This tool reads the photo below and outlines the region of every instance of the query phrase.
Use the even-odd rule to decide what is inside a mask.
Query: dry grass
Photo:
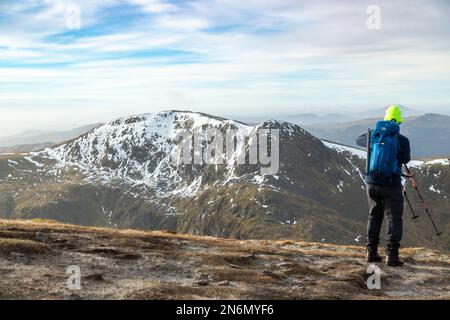
[[[33,223],[46,224],[61,224],[61,223],[55,220],[51,219],[36,218],[28,220]]]
[[[268,284],[271,283],[275,283],[279,281],[279,278],[267,275],[259,271],[248,269],[240,269],[228,267],[220,267],[212,270],[211,274],[215,281],[223,281],[225,280],[233,282],[240,282],[252,284],[259,283],[264,283]]]
[[[204,254],[198,254],[195,256],[202,258],[207,264],[216,265],[220,266],[230,264],[242,266],[249,266],[255,263],[256,258],[254,255],[244,254],[240,252],[222,252],[216,254],[212,253]]]
[[[5,254],[10,254],[13,252],[29,255],[36,254],[42,254],[47,253],[51,250],[48,245],[34,241],[28,240],[16,239],[0,238],[0,253]]]
[[[282,246],[290,245],[294,245],[295,243],[294,241],[290,240],[281,240],[283,241],[279,241],[279,244]]]
[[[0,220],[0,255],[9,255],[8,259],[0,259],[5,263],[2,269],[21,276],[4,278],[0,285],[0,293],[10,287],[17,288],[15,293],[4,297],[43,298],[65,297],[67,291],[56,294],[47,292],[45,288],[57,287],[65,288],[65,277],[53,276],[65,272],[64,266],[77,262],[82,264],[86,274],[93,275],[83,288],[83,298],[172,299],[309,299],[389,298],[384,294],[368,291],[365,284],[364,246],[344,246],[288,240],[271,241],[265,240],[235,240],[159,231],[131,230],[68,225],[45,219],[27,220]],[[387,290],[411,288],[411,284],[405,284],[404,279],[412,280],[428,289],[421,292],[418,288],[412,297],[448,296],[444,292],[448,278],[442,277],[442,270],[448,270],[447,255],[421,248],[405,248],[401,253],[407,258],[408,268],[397,270],[384,278]],[[44,285],[31,292],[27,285],[30,267],[39,270],[32,281],[41,281]],[[34,241],[38,231],[44,234],[44,243]],[[207,283],[202,285],[196,280],[201,279],[206,274]],[[400,277],[395,272],[404,272],[404,276]],[[57,255],[59,264],[53,263]],[[427,259],[427,264],[419,264]]]
[[[279,268],[280,271],[284,274],[290,276],[300,277],[311,276],[317,276],[321,275],[321,273],[309,267],[305,264],[295,263],[287,263]]]
[[[165,300],[170,299],[174,300],[199,299],[208,299],[205,297],[219,297],[223,299],[237,299],[240,295],[238,288],[226,287],[226,288],[218,286],[189,286],[174,284],[151,283],[147,288],[136,290],[130,293],[125,294],[125,299],[140,300]]]
[[[333,250],[330,248],[327,250],[323,249],[299,249],[299,252],[305,255],[311,255],[321,257],[341,257],[358,258],[362,258],[366,255],[363,253],[347,251],[341,251]]]

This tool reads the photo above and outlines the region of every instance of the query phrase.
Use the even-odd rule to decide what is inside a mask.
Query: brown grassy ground
[[[363,260],[364,248],[356,246],[340,246],[331,244],[285,241],[250,240],[244,241],[197,236],[160,231],[121,230],[104,228],[92,228],[61,224],[54,221],[40,220],[0,220],[0,299],[220,299],[390,299],[394,298],[435,299],[450,299],[450,261],[448,255],[421,248],[408,248],[401,251],[408,265],[403,268],[387,268],[379,264],[382,269],[381,290],[369,290],[365,284],[367,264]],[[69,265],[78,265],[81,270],[81,290],[68,290],[66,283],[68,276],[65,271]]]

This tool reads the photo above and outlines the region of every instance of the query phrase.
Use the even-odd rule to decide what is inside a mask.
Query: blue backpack
[[[389,180],[395,175],[401,176],[402,174],[398,159],[399,145],[399,140],[400,128],[398,124],[392,121],[378,121],[375,130],[371,133],[369,145],[370,147],[369,152],[368,175],[376,179],[385,180]]]

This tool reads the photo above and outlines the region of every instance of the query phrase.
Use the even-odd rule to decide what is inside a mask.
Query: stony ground
[[[368,264],[363,261],[364,251],[363,247],[287,241],[266,241],[254,240],[242,241],[160,232],[81,227],[46,221],[0,220],[0,299],[394,299],[450,299],[450,259],[449,255],[421,248],[408,248],[401,251],[407,262],[405,268],[388,268],[379,263],[382,270],[380,290],[369,290],[366,285]],[[80,266],[81,273],[81,290],[70,290],[67,286],[67,268],[72,265]]]

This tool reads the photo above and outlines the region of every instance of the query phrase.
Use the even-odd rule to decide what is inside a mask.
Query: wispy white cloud
[[[151,13],[159,13],[175,11],[178,9],[175,5],[163,1],[157,0],[127,0],[132,4],[134,4],[140,6],[144,12]]]

